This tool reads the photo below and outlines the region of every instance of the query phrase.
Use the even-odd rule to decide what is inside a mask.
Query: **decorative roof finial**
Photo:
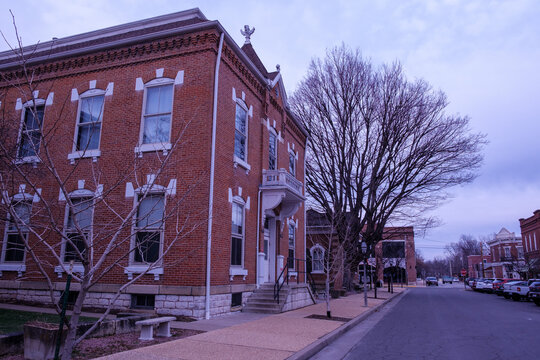
[[[240,30],[241,33],[244,37],[245,35],[245,44],[250,44],[250,36],[254,33],[255,29],[254,26],[251,30],[250,27],[248,25],[244,25],[244,30]]]
[[[276,66],[276,69],[279,73],[280,71],[280,66],[278,63]]]

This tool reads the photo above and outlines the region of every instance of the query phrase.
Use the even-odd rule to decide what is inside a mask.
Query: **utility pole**
[[[484,245],[483,241],[480,242],[481,248],[481,264],[482,274],[482,278],[485,278],[485,273],[483,257],[483,251]]]
[[[450,259],[449,262],[449,272],[450,272],[449,276],[451,277],[453,276],[452,273],[452,264]]]

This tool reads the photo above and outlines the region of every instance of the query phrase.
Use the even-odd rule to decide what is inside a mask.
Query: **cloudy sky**
[[[58,0],[20,1],[0,0],[0,29],[9,41],[15,40],[9,8],[14,12],[20,36],[26,45],[169,13],[197,7],[211,20],[219,20],[240,46],[244,41],[239,29],[248,24],[256,27],[252,43],[269,71],[280,63],[287,91],[291,94],[304,75],[311,58],[324,56],[326,49],[344,43],[359,50],[376,63],[401,61],[409,78],[424,78],[436,88],[445,91],[450,101],[449,112],[470,116],[472,130],[487,134],[489,142],[485,152],[485,163],[475,183],[452,190],[453,198],[433,213],[442,220],[443,225],[416,239],[416,244],[425,257],[444,256],[444,244],[458,240],[460,234],[485,235],[499,231],[503,227],[520,234],[518,218],[531,216],[533,211],[540,208],[540,50],[540,2],[533,0],[492,1],[484,0],[354,1],[350,0],[314,1],[241,1],[91,0]],[[0,52],[9,47],[2,40]]]

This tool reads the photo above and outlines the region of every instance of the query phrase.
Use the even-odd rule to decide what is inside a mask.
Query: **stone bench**
[[[158,324],[157,332],[156,336],[163,337],[171,337],[170,330],[170,322],[177,319],[174,317],[158,317],[160,318],[155,318],[144,320],[137,321],[135,324],[137,325],[141,325],[141,334],[138,340],[153,340],[153,326]]]

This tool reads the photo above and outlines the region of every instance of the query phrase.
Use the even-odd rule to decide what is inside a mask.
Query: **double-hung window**
[[[93,214],[93,198],[89,197],[77,197],[71,199],[72,206],[67,206],[67,216],[65,230],[66,239],[63,259],[65,263],[73,260],[76,263],[81,263],[87,258],[87,251],[90,245]]]
[[[247,122],[248,112],[246,107],[237,100],[236,104],[235,121],[235,132],[234,155],[235,157],[243,162],[247,162],[247,141],[248,131]]]
[[[295,225],[291,223],[289,223],[288,228],[288,268],[290,269],[294,269],[295,247]]]
[[[276,170],[277,164],[277,138],[276,134],[272,131],[270,131],[269,136],[269,170]]]
[[[101,128],[102,127],[104,100],[105,94],[102,95],[81,97],[77,124],[76,139],[76,151],[96,150],[99,149]]]
[[[244,206],[236,202],[232,202],[232,218],[231,241],[231,266],[243,266],[243,255],[244,233]]]
[[[40,143],[42,134],[41,133],[43,121],[45,105],[37,105],[33,103],[30,105],[24,107],[23,119],[19,143],[18,146],[18,158],[22,159],[37,156],[39,152]]]
[[[291,151],[289,153],[289,172],[294,176],[296,176],[296,158],[295,154]]]
[[[29,229],[28,228],[30,222],[31,202],[27,201],[19,201],[13,204],[13,211],[16,216],[9,216],[8,225],[7,225],[3,249],[4,249],[2,260],[6,263],[23,263],[25,254],[25,242],[28,236]]]
[[[171,123],[173,96],[173,84],[171,79],[171,83],[159,85],[149,85],[145,87],[145,97],[143,113],[143,120],[141,144],[165,144],[170,142]]]
[[[135,245],[133,259],[134,263],[154,263],[160,258],[162,238],[164,229],[164,213],[165,203],[164,194],[159,193],[157,194],[149,194],[145,197],[140,196],[135,223]]]

